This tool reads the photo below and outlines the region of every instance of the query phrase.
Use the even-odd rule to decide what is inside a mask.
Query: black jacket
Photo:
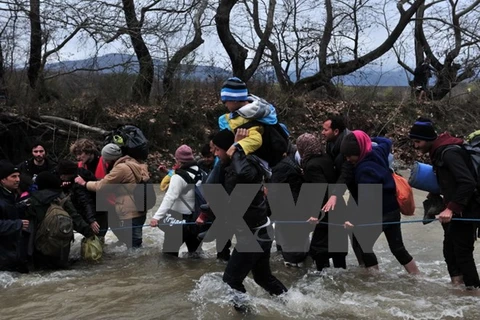
[[[311,155],[302,160],[302,166],[304,175],[303,178],[306,183],[325,183],[332,184],[336,182],[336,177],[333,162],[329,155],[325,154],[321,155],[317,154],[315,155]],[[324,198],[323,204],[327,203],[328,197],[328,192]]]
[[[246,156],[242,151],[238,151],[233,154],[231,162],[225,168],[225,178],[223,185],[227,193],[231,195],[237,184],[261,184],[264,180],[264,171],[260,165],[257,156]],[[260,226],[264,224],[268,221],[268,213],[266,200],[263,188],[260,188],[251,203],[243,217],[247,225],[252,229]],[[248,200],[250,203],[250,199],[245,199]]]
[[[19,169],[21,173],[28,175],[31,178],[33,178],[40,173],[46,171],[53,173],[55,173],[57,164],[52,160],[47,158],[45,158],[45,162],[43,166],[40,167],[35,165],[34,160],[32,157],[31,159],[24,161],[18,165],[18,169]]]
[[[271,183],[288,183],[290,187],[294,201],[296,202],[298,198],[303,181],[303,172],[301,168],[290,155],[282,159],[279,163],[272,168],[272,176],[270,180]]]
[[[330,156],[333,161],[335,176],[336,174],[336,179],[333,183],[340,184],[346,184],[349,189],[353,186],[354,182],[354,166],[350,162],[346,161],[345,157],[340,151],[340,147],[343,140],[351,131],[346,128],[337,138],[334,142],[327,142],[326,149],[326,153]],[[342,196],[341,194],[336,196]]]
[[[473,172],[473,165],[467,152],[461,146],[462,140],[451,136],[447,134],[442,134],[437,139],[432,147],[430,154],[433,165],[444,201],[448,208],[452,210],[456,215],[460,215],[464,217],[477,217],[480,213],[480,207],[477,199],[479,194],[475,191],[477,184]]]
[[[70,184],[63,188],[63,192],[67,195],[70,195],[70,198],[76,210],[83,218],[86,222],[90,224],[96,221],[95,217],[96,211],[96,193],[88,191],[86,188],[79,185],[74,182],[73,178]],[[86,182],[91,181],[96,181],[94,174],[90,171],[83,168],[79,168],[77,174],[85,180]]]
[[[15,193],[10,192],[1,187],[0,188],[0,270],[15,270],[26,265],[28,238],[28,233],[22,231],[22,219],[25,219],[25,207],[20,204],[16,203],[16,197]]]
[[[35,230],[37,230],[44,219],[47,211],[51,203],[56,199],[65,197],[65,194],[59,190],[55,190],[45,189],[33,193],[30,199],[30,205],[27,212],[32,221],[34,222]],[[86,237],[89,237],[93,235],[93,233],[89,225],[83,219],[81,215],[79,215],[71,201],[67,200],[64,206],[65,211],[72,217],[74,230],[80,233]]]

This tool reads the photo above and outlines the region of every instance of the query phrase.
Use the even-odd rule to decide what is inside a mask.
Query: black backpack
[[[113,143],[117,144],[122,149],[122,153],[138,160],[142,160],[143,161],[147,159],[149,150],[148,147],[148,141],[142,131],[137,127],[133,125],[121,125],[114,130],[109,134],[105,138],[104,144]]]
[[[263,127],[264,131],[262,135],[262,145],[259,149],[254,152],[255,155],[269,163],[267,164],[272,168],[281,161],[288,152],[290,143],[289,141],[287,132],[284,129],[278,122],[273,125],[266,124],[253,120],[255,121],[250,121],[238,127],[248,129],[255,126],[259,126]]]
[[[200,169],[198,171],[191,168],[187,168],[183,169],[176,169],[175,173],[184,179],[189,185],[192,184],[194,185],[195,193],[195,203],[194,208],[190,208],[187,202],[180,196],[180,200],[189,208],[192,213],[191,217],[190,222],[194,222],[199,216],[201,212],[201,208],[200,207],[206,203],[203,193],[200,187],[196,185],[198,181],[202,181],[202,185],[206,182],[207,176],[206,172]],[[186,228],[189,228],[191,233],[198,234],[208,229],[209,225],[205,226],[190,225]],[[187,173],[191,173],[195,175],[194,179]]]

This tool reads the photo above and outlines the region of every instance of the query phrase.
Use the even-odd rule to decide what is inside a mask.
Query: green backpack
[[[65,247],[69,246],[74,237],[73,232],[73,220],[63,207],[68,198],[68,197],[61,199],[59,198],[53,201],[48,208],[44,219],[37,230],[35,238],[35,247],[43,254],[49,256],[57,256]]]

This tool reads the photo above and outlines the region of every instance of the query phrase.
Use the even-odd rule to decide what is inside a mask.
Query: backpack
[[[267,162],[271,168],[278,164],[284,157],[284,155],[288,153],[290,144],[287,133],[280,123],[277,123],[273,125],[266,124],[253,120],[255,121],[250,121],[238,127],[248,129],[255,126],[259,126],[263,127],[264,131],[262,135],[262,146],[257,150],[253,153]]]
[[[133,158],[140,160],[146,160],[148,156],[149,149],[148,148],[148,141],[142,131],[137,127],[133,125],[121,125],[111,132],[105,139],[104,144],[113,143],[117,144],[122,150],[123,155],[127,155]]]
[[[182,197],[179,198],[189,209],[192,213],[191,217],[190,222],[194,222],[199,216],[201,212],[201,206],[207,203],[204,197],[202,192],[201,187],[197,186],[197,182],[201,180],[202,185],[206,182],[207,174],[203,170],[199,169],[198,171],[190,168],[184,169],[176,169],[175,173],[184,179],[189,185],[192,184],[194,185],[195,197],[195,204],[193,209]],[[191,233],[196,234],[205,231],[204,229],[210,227],[193,225],[188,225],[187,227]],[[194,179],[187,173],[191,173],[195,175]]]
[[[410,216],[414,215],[415,209],[415,203],[414,198],[413,191],[411,187],[406,179],[400,175],[394,172],[392,174],[396,187],[396,196],[400,209],[400,211],[403,215]]]
[[[156,202],[156,195],[151,178],[146,181],[141,181],[136,184],[131,197],[135,204],[137,208],[143,208],[137,211],[140,213],[146,213],[155,206]],[[133,170],[127,162],[124,163],[127,165],[133,172]]]
[[[74,237],[73,234],[73,221],[70,215],[65,211],[64,206],[65,202],[70,198],[65,196],[63,199],[58,198],[52,202],[48,208],[44,219],[37,230],[35,238],[35,247],[43,254],[49,256],[57,256],[65,247],[69,246]]]
[[[474,169],[473,170],[474,177],[477,183],[477,190],[480,190],[480,139],[480,135],[474,140],[470,140],[470,143],[466,141],[463,145],[450,145],[444,148],[440,156],[440,164],[442,164],[444,155],[447,150],[458,149],[462,149],[466,151],[470,158],[472,166],[472,168],[469,167],[470,170]]]

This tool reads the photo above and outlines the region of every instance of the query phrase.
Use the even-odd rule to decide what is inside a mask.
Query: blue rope
[[[399,221],[385,222],[371,223],[359,224],[353,226],[355,227],[366,227],[382,225],[387,225],[402,224],[432,222],[438,219],[417,219],[415,220],[409,220]],[[279,224],[309,224],[310,222],[302,220],[298,221],[283,221],[279,220],[277,221],[272,221],[272,223]],[[151,226],[148,224],[143,225],[121,227],[113,228],[108,228],[111,230],[119,230],[126,229],[141,228]],[[184,222],[182,223],[171,224],[169,223],[159,223],[157,227],[163,226],[186,225],[195,225],[195,222]],[[452,221],[476,222],[480,223],[480,219],[468,218],[452,218]],[[324,222],[319,220],[317,224],[321,224],[339,227],[344,227],[344,224]],[[204,224],[211,224],[214,222],[207,222]],[[106,231],[104,228],[99,231]]]

